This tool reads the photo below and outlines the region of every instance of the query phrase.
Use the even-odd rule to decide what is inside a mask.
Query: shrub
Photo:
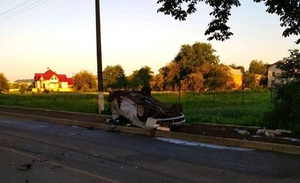
[[[268,122],[268,126],[275,128],[285,128],[291,130],[296,133],[300,133],[300,95],[299,91],[300,85],[300,55],[299,50],[291,50],[290,53],[291,53],[290,57],[286,58],[282,61],[278,63],[277,67],[281,69],[282,72],[278,79],[285,82],[277,84],[275,89],[274,96],[272,100],[273,107],[270,112],[266,113],[265,117]]]
[[[277,87],[275,91],[275,96],[272,101],[273,105],[273,109],[268,113],[266,115],[266,119],[269,123],[268,125],[273,128],[285,128],[293,131],[299,134],[300,130],[300,95],[297,91],[299,90],[300,86],[300,82],[292,82]]]

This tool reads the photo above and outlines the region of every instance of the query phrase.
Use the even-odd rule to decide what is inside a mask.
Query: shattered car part
[[[166,131],[170,131],[170,128],[174,128],[179,126],[185,123],[185,118],[182,112],[182,108],[180,104],[174,104],[170,107],[151,96],[150,89],[144,88],[140,91],[134,91],[120,90],[111,92],[107,98],[107,101],[111,104],[112,115],[113,121],[119,120],[127,125],[129,123],[135,126],[151,130],[152,129],[162,130]]]

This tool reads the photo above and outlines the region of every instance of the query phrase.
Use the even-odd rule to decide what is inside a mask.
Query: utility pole
[[[102,58],[101,39],[101,35],[100,16],[100,0],[95,0],[96,24],[96,31],[97,55],[97,64],[98,82],[98,106],[99,114],[101,114],[101,111],[104,111],[104,100],[103,87],[103,83],[102,64]]]

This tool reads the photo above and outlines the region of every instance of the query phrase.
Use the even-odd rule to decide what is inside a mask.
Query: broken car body
[[[185,123],[185,119],[182,112],[182,108],[180,104],[174,104],[170,107],[156,99],[151,96],[150,89],[145,87],[140,91],[115,91],[111,92],[107,98],[107,101],[110,103],[112,112],[112,117],[114,121],[119,120],[124,120],[124,118],[129,121],[132,125],[151,130],[152,129],[162,130],[166,131],[170,131],[170,129],[175,128]]]

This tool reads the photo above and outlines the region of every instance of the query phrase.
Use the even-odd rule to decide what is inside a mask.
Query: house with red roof
[[[49,91],[68,92],[73,91],[73,80],[72,78],[68,78],[65,74],[58,74],[50,69],[48,67],[47,70],[45,73],[35,73],[34,76],[34,84],[35,88],[33,88],[33,92],[42,92],[46,90]]]

